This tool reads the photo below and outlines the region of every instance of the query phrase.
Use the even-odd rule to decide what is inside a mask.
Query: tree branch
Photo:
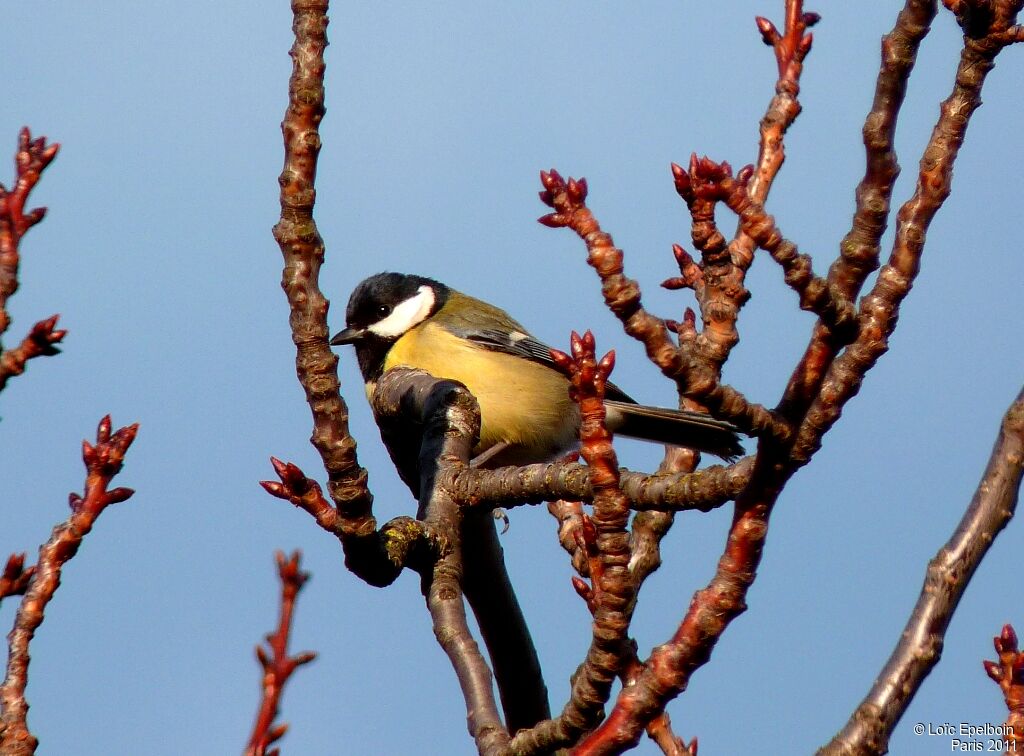
[[[498,754],[507,745],[509,736],[499,717],[491,683],[491,672],[469,629],[462,597],[465,572],[471,567],[463,559],[463,513],[456,499],[437,480],[437,471],[448,465],[466,466],[479,431],[479,412],[475,398],[459,383],[435,378],[423,372],[399,368],[388,372],[379,380],[372,400],[375,412],[383,417],[393,414],[400,417],[419,419],[422,433],[419,461],[420,482],[419,486],[420,516],[438,536],[443,546],[437,561],[421,570],[424,594],[433,623],[434,634],[453,665],[466,702],[468,727],[481,754]],[[517,717],[516,702],[510,700],[505,715],[511,720]]]
[[[288,653],[288,645],[294,608],[298,593],[310,577],[309,573],[299,570],[301,552],[297,550],[287,559],[282,551],[274,553],[281,585],[280,615],[277,629],[266,637],[268,650],[258,645],[256,649],[256,656],[263,670],[261,702],[245,756],[278,756],[278,749],[267,752],[268,746],[280,739],[288,729],[287,724],[274,725],[279,712],[280,701],[286,684],[295,669],[314,660],[317,653],[306,651],[290,657]]]
[[[134,490],[127,488],[108,488],[111,481],[122,468],[125,453],[137,435],[138,423],[122,428],[112,434],[110,417],[106,416],[99,423],[95,445],[83,440],[83,457],[87,471],[84,495],[69,494],[71,513],[68,519],[55,527],[49,540],[41,546],[35,570],[18,608],[13,629],[9,635],[9,653],[5,679],[0,687],[0,752],[8,756],[27,756],[35,752],[38,741],[28,728],[27,721],[28,704],[25,698],[29,659],[29,645],[36,631],[43,621],[46,607],[60,584],[63,565],[75,555],[83,539],[91,530],[96,520],[106,507],[132,497]]]
[[[897,645],[873,686],[843,729],[819,752],[820,756],[886,753],[889,736],[925,678],[940,659],[945,633],[954,612],[972,576],[996,537],[1013,516],[1024,471],[1024,393],[1023,389],[1005,415],[986,469],[969,506],[951,538],[929,563],[921,593]]]
[[[0,183],[0,338],[8,330],[11,320],[6,308],[7,300],[19,289],[18,273],[20,261],[20,241],[26,232],[45,217],[46,208],[36,208],[26,213],[25,204],[42,173],[55,157],[59,149],[59,143],[47,145],[45,136],[32,139],[28,128],[24,126],[19,133],[18,149],[15,156],[16,176],[13,188],[9,190]],[[54,329],[58,315],[39,322],[15,349],[4,351],[0,346],[0,391],[4,388],[10,377],[24,373],[26,361],[39,356],[51,356],[60,352],[54,345],[62,340],[67,331]]]
[[[757,202],[764,205],[773,182],[785,159],[784,136],[802,109],[798,99],[803,63],[812,46],[813,36],[805,31],[819,20],[817,13],[804,13],[802,0],[786,0],[785,27],[781,35],[767,19],[758,17],[756,23],[765,43],[773,47],[779,72],[775,93],[760,123],[760,139],[759,152],[749,189],[750,196]],[[703,267],[704,287],[698,299],[704,327],[684,350],[692,353],[704,365],[701,371],[688,371],[687,381],[696,379],[707,386],[720,380],[722,365],[739,339],[736,326],[739,310],[750,296],[745,285],[745,274],[753,259],[754,240],[739,230],[727,249],[727,254],[719,255],[713,260],[706,259]],[[700,396],[693,396],[699,401],[704,401]]]
[[[899,210],[892,252],[871,291],[862,298],[859,310],[860,331],[856,340],[831,363],[804,421],[791,455],[798,464],[805,464],[819,447],[822,435],[837,421],[846,402],[858,392],[864,376],[888,349],[888,339],[895,328],[901,303],[906,298],[917,275],[929,225],[951,191],[953,168],[973,112],[981,103],[981,90],[988,72],[993,68],[995,58],[1005,45],[998,41],[1000,34],[1014,22],[1021,5],[1020,0],[1002,3],[997,7],[1014,6],[1013,12],[996,14],[988,36],[976,39],[966,36],[952,93],[940,106],[940,115],[922,155],[915,193]]]
[[[541,200],[556,211],[540,218],[539,222],[551,228],[565,227],[577,234],[586,244],[589,264],[598,272],[606,305],[622,322],[626,333],[643,344],[650,360],[669,376],[675,374],[680,368],[679,355],[669,336],[664,320],[648,313],[641,304],[641,295],[638,283],[623,274],[623,251],[615,247],[611,236],[604,231],[585,203],[588,189],[585,179],[565,179],[553,169],[549,172],[541,172],[541,181],[545,189],[540,194]]]
[[[908,80],[916,61],[917,52],[936,13],[936,0],[907,0],[892,29],[882,40],[880,69],[877,78],[873,104],[863,126],[866,161],[865,173],[856,190],[856,208],[851,228],[840,244],[840,255],[829,269],[828,282],[839,290],[851,302],[855,300],[868,274],[877,268],[880,254],[880,241],[887,227],[893,188],[900,171],[894,147],[895,131]],[[825,374],[842,344],[825,324],[819,323],[785,390],[776,411],[790,419],[802,418],[820,389]]]
[[[390,585],[406,566],[414,568],[425,560],[432,563],[439,548],[436,535],[421,522],[410,517],[398,517],[391,520],[379,529],[364,535],[353,535],[345,526],[345,520],[341,513],[326,500],[318,483],[308,477],[295,465],[271,457],[271,461],[281,481],[260,481],[260,485],[274,497],[286,500],[311,515],[322,528],[338,538],[344,549],[346,566],[356,575],[370,585],[381,587]]]
[[[487,470],[476,468],[445,468],[438,472],[440,482],[469,506],[489,509],[539,503],[562,499],[590,502],[593,498],[589,469],[585,466],[570,462],[553,462]],[[672,512],[693,510],[710,511],[734,499],[748,483],[754,459],[749,457],[731,465],[713,465],[694,472],[649,474],[620,470],[622,488],[629,498],[631,508],[637,511],[653,511]]]
[[[685,357],[668,336],[668,322],[649,313],[641,306],[639,284],[623,275],[623,252],[615,246],[610,235],[604,232],[586,204],[587,186],[585,179],[563,179],[556,170],[540,174],[544,188],[540,198],[556,211],[543,217],[539,221],[550,227],[566,227],[574,231],[587,245],[589,264],[597,270],[606,304],[623,323],[626,333],[644,344],[649,358],[668,376],[682,383],[682,375],[693,384],[694,361]],[[766,408],[747,401],[745,397],[733,388],[719,383],[716,375],[713,379],[702,382],[696,390],[687,389],[686,395],[706,405],[714,415],[733,422],[743,431],[756,435],[787,432]],[[705,265],[705,281],[709,274]]]
[[[366,471],[358,465],[355,442],[348,429],[348,407],[341,396],[337,372],[337,357],[328,346],[327,312],[330,304],[319,289],[318,277],[325,250],[313,217],[316,166],[320,145],[318,126],[324,114],[324,50],[326,46],[327,0],[292,0],[294,41],[290,52],[294,68],[289,83],[289,102],[282,125],[285,148],[284,169],[279,177],[281,216],[273,231],[284,258],[282,285],[289,303],[292,338],[296,348],[296,371],[312,413],[314,426],[311,440],[322,457],[328,476],[328,491],[338,510],[337,526],[342,530],[347,561],[357,561],[362,554],[376,554],[377,535]]]
[[[587,554],[590,586],[577,577],[574,584],[593,614],[592,640],[584,661],[573,676],[570,697],[560,715],[516,736],[511,745],[514,752],[546,752],[572,744],[584,732],[594,727],[600,719],[614,682],[636,655],[628,641],[628,631],[634,605],[637,583],[629,568],[630,546],[627,528],[630,512],[628,500],[619,485],[619,470],[611,434],[605,425],[604,395],[607,379],[614,365],[614,351],[596,361],[594,338],[588,330],[582,338],[573,331],[571,342],[572,356],[552,349],[554,362],[571,380],[570,394],[579,406],[581,418],[581,455],[590,467],[594,490],[593,517],[583,516],[579,534],[581,551]]]

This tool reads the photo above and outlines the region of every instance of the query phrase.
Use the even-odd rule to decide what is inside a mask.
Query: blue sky
[[[312,576],[298,607],[293,647],[321,653],[292,679],[284,700],[285,754],[470,753],[461,698],[411,573],[387,591],[367,587],[345,571],[337,544],[302,513],[262,492],[272,453],[323,479],[309,441],[310,421],[294,371],[278,251],[272,239],[291,39],[288,3],[183,2],[7,5],[2,12],[0,39],[7,63],[0,106],[0,181],[10,182],[17,131],[24,124],[64,145],[33,199],[51,212],[23,241],[22,288],[10,303],[9,347],[37,320],[58,311],[69,333],[60,357],[36,361],[0,395],[2,551],[36,551],[83,482],[79,443],[108,411],[118,426],[139,420],[142,429],[118,483],[138,489],[135,498],[106,512],[71,564],[32,649],[28,716],[46,754],[218,754],[240,752],[256,710],[259,673],[250,649],[275,622],[278,591],[271,553],[301,547]],[[757,124],[773,91],[776,64],[754,28],[755,14],[781,21],[783,0],[728,3],[337,3],[332,14],[317,216],[329,253],[320,283],[333,299],[332,327],[340,327],[347,294],[358,280],[383,268],[431,275],[506,308],[544,340],[564,348],[570,329],[593,328],[600,348],[618,350],[615,381],[644,402],[672,404],[675,393],[605,309],[577,238],[539,225],[538,169],[588,177],[591,207],[620,246],[653,311],[677,319],[691,299],[656,285],[674,272],[671,243],[688,241],[688,220],[667,168],[695,151],[742,166],[756,156]],[[956,169],[952,196],[931,228],[923,268],[886,354],[810,466],[798,473],[780,500],[749,606],[670,710],[679,735],[700,737],[702,753],[736,753],[755,735],[774,752],[810,753],[843,725],[888,655],[919,592],[926,563],[951,533],[980,477],[1001,417],[1021,382],[1019,211],[1022,51],[1002,54]],[[859,135],[878,65],[878,43],[902,3],[822,1],[807,8],[823,14],[803,79],[803,114],[787,138],[787,161],[767,204],[782,228],[825,271],[847,226],[864,160]],[[1021,525],[1012,522],[974,578],[947,637],[944,656],[894,734],[892,753],[931,754],[949,750],[948,738],[914,736],[912,723],[1003,721],[1003,702],[980,665],[1003,622],[1024,623],[1015,556]],[[571,571],[544,508],[520,508],[502,542],[545,668],[554,708],[560,708],[589,638],[589,616],[570,586]],[[726,379],[757,401],[774,404],[811,330],[775,263],[758,258]],[[726,534],[729,510],[681,518],[665,545],[665,566],[645,586],[634,628],[642,652],[669,637],[694,591],[709,579]],[[942,11],[923,49],[896,143],[904,170],[895,199],[907,198],[920,152],[952,80],[960,40],[953,20]],[[416,510],[379,444],[351,352],[343,352],[341,379],[381,520]],[[623,441],[621,459],[634,469],[654,468],[659,450]],[[8,600],[0,619],[8,627],[17,602]]]

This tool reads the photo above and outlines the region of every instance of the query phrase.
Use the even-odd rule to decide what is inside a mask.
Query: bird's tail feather
[[[736,428],[727,422],[715,419],[704,413],[647,406],[612,400],[606,400],[608,428],[616,434],[666,444],[694,448],[717,456],[727,461],[731,461],[744,454]]]

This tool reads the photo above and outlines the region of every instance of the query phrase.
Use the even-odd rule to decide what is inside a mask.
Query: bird
[[[378,379],[389,369],[400,366],[421,369],[435,377],[460,381],[479,402],[481,425],[473,462],[479,466],[521,465],[552,460],[578,447],[580,411],[569,395],[569,381],[555,365],[550,349],[502,309],[456,290],[436,280],[413,274],[385,272],[367,277],[354,288],[347,305],[345,328],[331,338],[330,345],[354,345],[367,396],[371,400]],[[613,433],[658,443],[690,447],[730,461],[743,454],[735,426],[704,413],[640,405],[610,381],[605,389],[606,424]],[[388,448],[403,478],[412,487],[410,459],[399,460],[395,449]]]
[[[488,468],[548,461],[574,449],[579,443],[580,411],[569,395],[569,381],[555,365],[550,349],[502,309],[458,291],[432,278],[386,271],[369,277],[355,286],[346,309],[346,327],[330,339],[331,346],[353,345],[371,405],[376,383],[387,370],[402,366],[420,369],[437,378],[461,382],[478,401],[480,413],[480,430],[471,465]],[[491,657],[509,732],[517,732],[551,716],[534,646],[507,574],[491,512],[471,507],[464,514],[461,535],[463,565],[461,583]],[[611,432],[656,442],[693,447],[730,460],[744,453],[734,426],[705,414],[639,405],[614,384],[606,383],[606,424]],[[379,422],[382,437],[401,478],[416,497],[420,498],[419,439],[414,427],[387,428]]]

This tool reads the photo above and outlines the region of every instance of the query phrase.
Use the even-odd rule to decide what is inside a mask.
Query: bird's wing
[[[550,355],[551,348],[524,331],[508,331],[484,328],[463,331],[460,336],[484,348],[527,359],[555,370],[557,369]],[[632,404],[634,400],[609,381],[606,387],[606,398]]]

